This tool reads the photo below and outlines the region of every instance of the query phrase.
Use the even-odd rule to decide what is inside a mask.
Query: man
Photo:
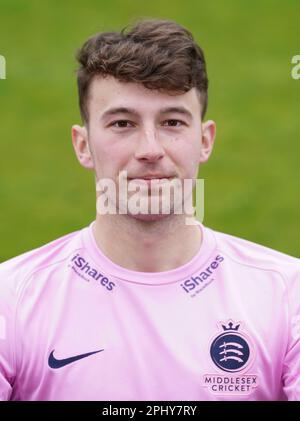
[[[80,165],[95,172],[97,191],[97,218],[88,227],[3,263],[0,270],[0,399],[5,400],[298,400],[300,396],[300,281],[299,260],[256,244],[211,230],[200,223],[187,224],[187,212],[179,207],[191,196],[191,188],[177,201],[185,181],[196,182],[198,165],[207,161],[212,151],[215,134],[215,122],[203,120],[206,111],[208,82],[203,52],[186,29],[170,21],[149,20],[140,22],[130,30],[119,33],[100,33],[86,42],[79,53],[78,87],[83,126],[74,125],[72,129],[73,144]],[[172,185],[174,195],[168,195],[162,187]],[[159,206],[152,213],[151,202],[156,200]],[[167,201],[169,212],[161,211]],[[104,188],[109,186],[108,179],[116,189]]]

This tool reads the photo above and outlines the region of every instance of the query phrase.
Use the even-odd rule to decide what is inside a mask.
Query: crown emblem
[[[226,326],[226,324],[222,324],[222,327],[224,331],[238,331],[238,330],[240,326],[240,324],[233,325],[235,324],[231,321],[230,320],[227,324]]]

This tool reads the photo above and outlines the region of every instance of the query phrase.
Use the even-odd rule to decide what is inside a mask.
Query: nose
[[[139,139],[138,146],[135,152],[135,158],[139,160],[150,162],[154,162],[162,158],[165,154],[164,148],[162,146],[157,137],[155,130],[144,130]]]

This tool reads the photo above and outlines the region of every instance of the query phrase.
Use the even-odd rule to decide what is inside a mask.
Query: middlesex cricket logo
[[[217,394],[225,394],[229,395],[240,394],[249,394],[257,385],[257,375],[245,373],[247,372],[255,358],[255,350],[253,342],[247,333],[241,327],[241,323],[234,323],[231,319],[226,323],[220,323],[220,327],[219,332],[215,335],[211,341],[209,351],[211,360],[216,370],[220,374],[206,374],[203,378],[203,385],[209,388],[212,393]]]
[[[217,367],[226,372],[237,372],[243,370],[251,360],[249,341],[242,333],[238,332],[241,324],[234,325],[232,321],[230,321],[227,326],[222,324],[223,332],[216,337],[213,341],[210,348],[210,354],[213,361]]]

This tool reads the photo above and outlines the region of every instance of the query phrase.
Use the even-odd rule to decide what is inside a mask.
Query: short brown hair
[[[80,112],[84,122],[88,122],[88,101],[89,87],[92,80],[96,75],[105,77],[112,76],[123,82],[130,82],[141,83],[144,87],[172,93],[185,93],[195,86],[200,96],[203,117],[207,107],[207,96],[208,82],[205,59],[202,49],[195,42],[191,33],[180,25],[168,20],[147,19],[139,22],[131,29],[127,27],[119,32],[109,32],[99,33],[87,40],[77,54],[77,59],[80,65],[77,74]]]

